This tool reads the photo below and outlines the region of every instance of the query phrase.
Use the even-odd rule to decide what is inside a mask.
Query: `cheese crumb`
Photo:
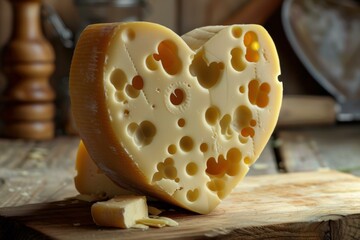
[[[143,224],[151,227],[155,227],[159,228],[167,226],[171,226],[171,227],[180,225],[176,221],[170,218],[166,217],[150,216],[150,217],[138,220],[137,223],[139,224]]]

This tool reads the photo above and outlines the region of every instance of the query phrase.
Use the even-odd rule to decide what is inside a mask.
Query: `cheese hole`
[[[252,163],[252,161],[250,157],[245,157],[244,159],[244,163],[247,165],[251,165]]]
[[[207,186],[210,190],[216,192],[219,198],[222,199],[226,196],[224,189],[225,189],[225,182],[223,180],[219,179],[214,179],[208,183]]]
[[[140,146],[145,146],[150,144],[156,134],[156,128],[154,124],[149,121],[143,121],[141,123],[136,130],[135,135],[135,143]]]
[[[265,108],[269,103],[269,94],[271,89],[270,85],[266,82],[265,82],[260,85],[260,88],[257,100],[257,105],[262,108]]]
[[[249,91],[248,92],[248,97],[251,104],[256,105],[261,108],[262,108],[266,107],[269,103],[269,94],[271,90],[271,86],[266,82],[260,83],[260,81],[256,79],[254,79],[249,82],[248,87]]]
[[[222,119],[221,119],[219,123],[220,125],[221,130],[221,134],[227,139],[230,139],[232,136],[232,131],[230,126],[231,124],[231,116],[229,114],[225,114]]]
[[[128,109],[125,109],[124,111],[124,115],[125,117],[129,116],[130,112]]]
[[[244,44],[246,47],[246,52],[245,57],[247,61],[252,62],[256,62],[258,61],[260,57],[259,53],[260,43],[259,45],[257,34],[252,31],[248,31],[244,36]]]
[[[226,174],[230,176],[234,176],[238,174],[240,171],[240,163],[242,156],[242,155],[239,149],[235,148],[231,148],[227,153],[226,158],[226,160],[223,155],[219,155],[217,160],[213,157],[212,157],[207,160],[207,164],[206,173],[211,176],[221,177],[225,175]]]
[[[254,42],[258,40],[256,33],[252,31],[249,31],[245,33],[244,38],[244,44],[246,47],[250,47],[250,45]]]
[[[228,167],[228,163],[227,162],[224,158],[223,155],[219,155],[218,160],[217,160],[213,157],[212,157],[207,160],[207,164],[206,173],[210,175],[217,176],[223,176],[226,172]]]
[[[157,54],[153,54],[154,59],[157,61],[161,61],[161,63],[165,71],[170,75],[175,75],[179,73],[181,71],[182,67],[182,63],[180,58],[178,55],[178,48],[174,42],[170,40],[163,40],[158,46],[158,52]]]
[[[118,69],[113,70],[110,76],[110,81],[116,90],[115,94],[115,98],[116,100],[121,102],[125,100],[125,96],[123,92],[124,89],[126,84],[127,80],[126,74],[122,70],[117,68]]]
[[[173,93],[170,94],[170,101],[173,105],[177,105],[175,106],[182,104],[185,99],[185,94],[183,90],[184,89],[178,88],[174,90]]]
[[[250,109],[250,108],[245,105],[241,105],[235,110],[234,115],[233,127],[239,131],[243,128],[248,127],[251,123],[252,117],[252,113]]]
[[[257,52],[259,51],[255,51],[249,48],[248,47],[245,55],[246,60],[250,62],[258,62],[260,57],[259,53]]]
[[[192,202],[196,201],[199,197],[199,191],[197,188],[193,190],[189,190],[186,195],[187,199],[191,202]]]
[[[177,149],[175,145],[173,144],[172,144],[168,146],[168,153],[173,155],[174,154],[176,153]]]
[[[245,87],[244,86],[240,86],[239,88],[239,92],[242,93],[246,92],[245,91]]]
[[[251,43],[250,48],[250,49],[254,51],[258,51],[260,47],[259,43],[256,41],[255,41]]]
[[[185,123],[185,119],[181,118],[180,118],[177,123],[179,127],[182,127],[180,128],[184,127],[186,122]]]
[[[230,163],[230,164],[227,170],[227,174],[230,176],[236,176],[240,171],[240,162],[242,158],[242,155],[239,149],[235,148],[231,148],[227,153],[227,159]]]
[[[261,84],[260,87],[260,92],[270,93],[268,92],[270,92],[270,88],[271,88],[269,84],[266,82],[265,82]]]
[[[158,67],[152,54],[150,55],[146,58],[145,64],[146,62],[146,66],[149,70],[153,71],[157,70]]]
[[[126,43],[135,39],[136,35],[134,30],[130,28],[125,29],[122,33],[122,40]]]
[[[138,90],[142,90],[144,85],[144,84],[143,80],[141,76],[138,75],[136,76],[132,79],[132,85],[134,89]]]
[[[125,85],[127,81],[127,79],[126,75],[123,70],[116,68],[118,69],[113,70],[110,77],[110,80],[112,84],[115,88],[117,90],[123,90]]]
[[[174,180],[177,182],[181,181],[177,177],[177,170],[174,165],[174,161],[172,158],[168,158],[163,162],[161,162],[157,164],[157,168],[158,172],[155,173],[152,180],[153,182],[155,181],[159,181],[162,179],[169,179]]]
[[[207,187],[212,191],[216,191],[216,186],[214,182],[215,181],[212,181],[207,183]]]
[[[232,35],[236,38],[240,38],[242,34],[242,29],[240,27],[236,26],[232,28]]]
[[[120,102],[124,102],[125,98],[124,92],[122,91],[117,91],[115,94],[115,99]]]
[[[250,127],[245,127],[247,128],[243,128],[241,131],[241,135],[244,137],[254,137],[255,133],[254,129]]]
[[[191,74],[196,77],[200,85],[204,88],[208,89],[214,86],[219,80],[224,69],[224,63],[220,62],[211,62],[209,65],[206,59],[204,50],[203,49],[199,51],[198,51],[194,57],[194,58],[189,68]]]
[[[129,124],[127,128],[127,131],[130,136],[134,135],[138,126],[136,123],[133,122]]]
[[[231,64],[234,69],[239,72],[244,70],[246,65],[245,64],[242,59],[243,51],[242,52],[241,48],[235,48],[231,50]]]
[[[244,136],[239,135],[239,139],[240,143],[245,144],[248,142],[248,139],[243,137]]]
[[[220,116],[220,112],[218,108],[215,106],[213,106],[209,108],[206,111],[205,116],[206,122],[210,125],[215,125]]]
[[[188,163],[186,167],[186,171],[188,175],[193,176],[198,172],[198,167],[196,163],[192,162]]]
[[[200,146],[200,151],[203,152],[203,153],[208,151],[208,144],[206,143],[202,143]]]
[[[137,98],[139,96],[140,92],[140,91],[136,89],[131,85],[127,85],[125,89],[126,94],[130,97],[133,98]]]
[[[227,160],[234,163],[239,163],[241,161],[242,155],[239,149],[235,148],[231,148],[227,153]]]
[[[251,121],[250,119],[250,125],[251,127],[255,127],[257,123],[256,120],[252,119]]]
[[[174,180],[177,178],[177,172],[176,168],[172,165],[165,165],[164,172],[165,178],[171,179]]]
[[[193,140],[192,138],[188,136],[185,136],[180,139],[180,143],[179,144],[181,149],[185,152],[190,152],[193,148],[193,144],[194,146]]]
[[[240,164],[234,164],[228,169],[227,174],[227,175],[231,176],[235,176],[239,174],[240,170]]]
[[[239,135],[239,139],[240,143],[245,144],[248,142],[248,139],[243,137],[244,136]]]

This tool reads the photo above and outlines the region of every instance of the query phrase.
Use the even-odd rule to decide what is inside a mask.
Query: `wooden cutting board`
[[[205,239],[209,238],[220,239],[302,239],[306,240],[317,239],[360,239],[360,178],[347,174],[331,171],[283,174],[247,177],[219,207],[209,215],[199,215],[159,203],[151,203],[167,210],[162,215],[170,217],[179,222],[179,227],[168,227],[159,229],[151,228],[147,230],[132,229],[124,230],[120,229],[97,227],[92,221],[90,213],[91,203],[73,199],[55,202],[35,204],[0,209],[0,239],[69,239],[73,240],[108,239]]]

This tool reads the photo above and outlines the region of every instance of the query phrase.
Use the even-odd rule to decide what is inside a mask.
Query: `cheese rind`
[[[137,224],[138,220],[148,218],[148,211],[146,202],[146,198],[143,196],[126,196],[118,196],[106,201],[94,203],[91,208],[91,213],[93,220],[97,225],[101,226],[105,226],[123,228],[129,228]]]
[[[250,166],[258,157],[265,146],[275,126],[281,105],[282,93],[282,84],[277,81],[280,70],[275,46],[267,32],[262,27],[255,25],[242,25],[211,27],[193,31],[181,38],[170,30],[160,25],[142,22],[131,23],[92,25],[86,28],[80,38],[74,54],[70,76],[70,92],[74,117],[81,137],[96,165],[110,178],[119,185],[142,192],[199,213],[208,213],[218,205],[245,176]]]

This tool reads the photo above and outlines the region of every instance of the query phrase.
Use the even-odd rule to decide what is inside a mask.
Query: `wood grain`
[[[89,209],[92,204],[76,200],[70,200],[13,207],[0,209],[0,233],[3,239],[17,237],[21,234],[21,239],[29,239],[33,237],[37,239],[122,239],[268,239],[352,239],[360,239],[360,201],[360,179],[354,176],[333,171],[283,174],[248,177],[235,190],[216,210],[208,215],[198,215],[177,208],[171,211],[170,207],[157,202],[166,210],[163,215],[170,217],[179,222],[179,226],[159,229],[139,230],[134,229],[124,230],[97,227],[92,222]]]
[[[352,124],[350,125],[343,125],[331,127],[296,129],[292,129],[280,131],[278,135],[279,150],[285,170],[289,172],[310,171],[315,171],[319,169],[327,168],[334,169],[339,171],[351,173],[355,175],[360,175],[360,162],[359,158],[360,154],[360,124]]]
[[[75,169],[75,158],[79,141],[79,137],[58,137],[53,140],[37,142],[39,141],[0,139],[0,207],[20,206],[25,204],[46,202],[59,200],[76,195],[77,193],[74,187],[73,178],[76,174]],[[268,144],[256,163],[250,168],[249,175],[272,174],[277,173],[277,169],[275,157],[270,143]]]
[[[72,197],[77,194],[73,181],[74,171],[56,170],[42,171],[20,170],[16,170],[0,169],[0,207],[20,206],[25,204],[38,203],[60,200],[68,197]]]
[[[19,140],[0,139],[0,165],[2,168],[27,170],[25,169],[39,170],[44,169],[48,170],[53,168],[60,169],[65,169],[74,168],[74,162],[78,145],[80,140],[78,137],[67,137],[59,137],[52,140],[44,141]]]
[[[12,140],[4,139],[0,139],[0,207],[11,206],[17,206],[32,203],[38,203],[58,200],[73,196],[76,194],[73,182],[73,178],[75,174],[75,157],[79,140],[77,137],[60,137],[53,140],[47,141]]]

